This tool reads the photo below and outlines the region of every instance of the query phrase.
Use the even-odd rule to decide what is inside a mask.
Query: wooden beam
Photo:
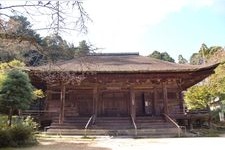
[[[66,88],[64,84],[62,84],[61,87],[60,102],[60,107],[59,120],[59,124],[62,124],[64,121],[64,112],[65,102],[65,98]]]
[[[163,106],[164,110],[163,108],[165,114],[168,114],[168,103],[167,90],[166,83],[164,82],[162,83],[163,93],[163,100],[164,108]]]

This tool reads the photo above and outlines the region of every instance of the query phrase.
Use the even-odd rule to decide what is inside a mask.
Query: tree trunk
[[[11,127],[12,121],[12,110],[13,112],[12,108],[9,109],[8,120],[8,126]]]

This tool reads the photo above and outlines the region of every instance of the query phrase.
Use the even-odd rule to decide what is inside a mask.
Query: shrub
[[[8,130],[6,130],[0,129],[0,149],[2,147],[6,147],[10,145],[11,145],[11,138]]]
[[[20,125],[17,125],[13,127],[9,130],[10,132],[11,138],[14,143],[19,146],[22,145],[26,144],[26,142],[30,140],[32,137],[32,129],[29,127],[24,126]]]
[[[7,124],[8,119],[7,116],[3,115],[5,116],[1,115],[0,116],[0,129],[3,129],[8,127],[8,122]]]
[[[0,147],[6,147],[11,146],[15,147],[16,146],[21,146],[34,144],[37,142],[34,133],[37,128],[37,123],[33,121],[34,120],[30,117],[25,118],[27,119],[22,119],[18,117],[16,117],[15,116],[13,125],[10,127],[0,128]]]

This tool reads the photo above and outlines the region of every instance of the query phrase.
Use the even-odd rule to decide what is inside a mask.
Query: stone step
[[[131,118],[129,117],[97,117],[98,119],[107,120],[127,120]]]
[[[124,136],[133,136],[135,135],[135,131],[130,117],[97,117],[95,122],[94,124],[90,124],[86,132],[89,135],[103,135]],[[137,117],[136,119],[137,131],[137,136],[144,137],[172,137],[177,136],[177,129],[171,124],[167,122],[161,117]],[[47,134],[55,134],[76,135],[82,135],[86,134],[84,129],[86,124],[89,119],[88,117],[66,117],[63,124],[59,124],[58,122],[53,122],[50,127],[47,131]]]
[[[160,124],[156,125],[146,124],[137,124],[137,128],[140,129],[152,129],[156,128],[154,129],[165,128],[169,128],[174,127],[172,125],[168,124]]]
[[[129,123],[129,124],[133,122],[130,120],[96,120],[95,123],[97,124],[101,123],[100,124],[102,123],[109,124],[124,124]]]
[[[114,130],[96,129],[89,129],[85,131],[84,129],[48,129],[47,135],[48,134],[54,134],[71,135],[95,135],[114,136],[129,136],[146,137],[173,137],[177,136],[177,129],[175,128],[171,128],[169,129],[141,129],[137,130],[137,135],[135,135],[135,130],[133,129]]]
[[[150,118],[142,119],[136,118],[135,122],[151,122],[149,123],[154,122],[166,122],[166,120],[162,119],[148,119]]]
[[[74,126],[66,126],[62,125],[58,126],[56,125],[52,125],[51,124],[50,129],[83,129],[86,127],[84,126],[76,126],[78,125]]]
[[[91,129],[118,129],[116,130],[123,129],[133,129],[134,128],[132,124],[128,124],[124,125],[120,126],[122,125],[110,125],[112,126],[108,125],[93,125],[88,128]]]

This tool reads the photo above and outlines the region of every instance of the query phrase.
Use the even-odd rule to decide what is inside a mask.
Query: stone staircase
[[[160,117],[136,117],[136,122],[137,130],[135,131],[132,121],[130,117],[97,117],[94,124],[90,123],[87,130],[85,130],[85,126],[87,123],[89,119],[88,117],[66,117],[63,124],[59,124],[57,121],[53,121],[50,127],[47,131],[47,134],[53,134],[74,135],[100,135],[121,136],[127,136],[148,137],[173,137],[177,136],[177,128],[176,128],[171,124],[170,123],[165,121],[164,118]]]
[[[178,136],[178,132],[176,127],[171,123],[166,121],[163,117],[137,117],[136,120],[137,132],[137,136],[146,137],[174,137]]]

